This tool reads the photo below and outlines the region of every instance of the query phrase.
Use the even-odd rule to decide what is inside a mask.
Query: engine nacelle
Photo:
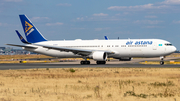
[[[131,61],[133,59],[130,57],[123,57],[118,59],[120,60],[118,61]]]
[[[92,54],[92,58],[96,61],[106,61],[107,59],[107,53],[103,52],[93,52]]]

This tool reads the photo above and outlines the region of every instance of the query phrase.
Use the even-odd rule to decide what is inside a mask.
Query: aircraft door
[[[154,42],[152,48],[154,49],[152,50],[157,50],[157,44],[158,43]]]

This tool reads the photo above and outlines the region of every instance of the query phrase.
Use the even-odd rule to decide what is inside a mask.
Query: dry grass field
[[[41,63],[48,62],[52,62],[67,61],[65,62],[70,61],[77,60],[81,60],[81,58],[60,58],[62,59],[53,57],[42,55],[0,55],[0,64],[5,63]]]
[[[37,69],[19,70],[0,70],[0,101],[180,101],[180,68],[63,68],[51,69],[47,68],[43,69]],[[3,59],[20,59],[43,58],[52,58],[52,57],[41,55],[5,55],[0,57],[0,63],[3,62]],[[167,57],[180,57],[180,54],[173,54]],[[10,61],[15,62],[19,63],[19,61]],[[9,61],[4,61],[5,62]]]
[[[0,70],[0,101],[180,101],[180,68],[70,68],[63,68],[51,69],[48,68],[44,69],[39,69],[17,70]]]
[[[52,57],[44,55],[0,55],[0,60],[5,59],[27,59],[38,58],[36,59],[41,58],[52,58]]]

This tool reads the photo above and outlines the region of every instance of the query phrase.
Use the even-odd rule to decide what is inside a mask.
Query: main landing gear
[[[82,58],[85,60],[83,61],[81,61],[80,64],[83,65],[89,65],[90,64],[90,60],[89,62],[86,57]],[[97,64],[106,64],[106,61],[96,61]]]
[[[90,61],[81,61],[81,63],[80,61],[81,65],[89,65],[90,63]]]
[[[87,60],[87,57],[83,57],[84,61],[81,61],[80,64],[83,65],[89,65],[90,63],[91,62]]]
[[[90,63],[90,61],[81,61],[80,64],[83,65],[89,65]],[[106,64],[106,61],[96,61],[96,62],[98,65],[101,64]]]
[[[161,55],[160,60],[161,58],[160,65],[164,65],[164,56],[162,56]]]
[[[96,61],[97,64],[106,64],[106,61]]]

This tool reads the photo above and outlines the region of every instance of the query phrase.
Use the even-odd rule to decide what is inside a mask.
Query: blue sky
[[[132,38],[130,39],[154,38],[163,39],[169,41],[179,49],[180,49],[180,4],[180,0],[52,0],[38,0],[34,1],[30,0],[0,0],[0,35],[1,33],[0,42],[0,46],[7,46],[3,44],[12,43],[21,44],[15,32],[16,28],[24,37],[24,34],[21,23],[19,19],[19,14],[26,14],[30,18],[33,23],[48,40],[61,40],[88,39],[104,39],[105,35],[112,39],[116,39],[118,38],[123,39]]]

